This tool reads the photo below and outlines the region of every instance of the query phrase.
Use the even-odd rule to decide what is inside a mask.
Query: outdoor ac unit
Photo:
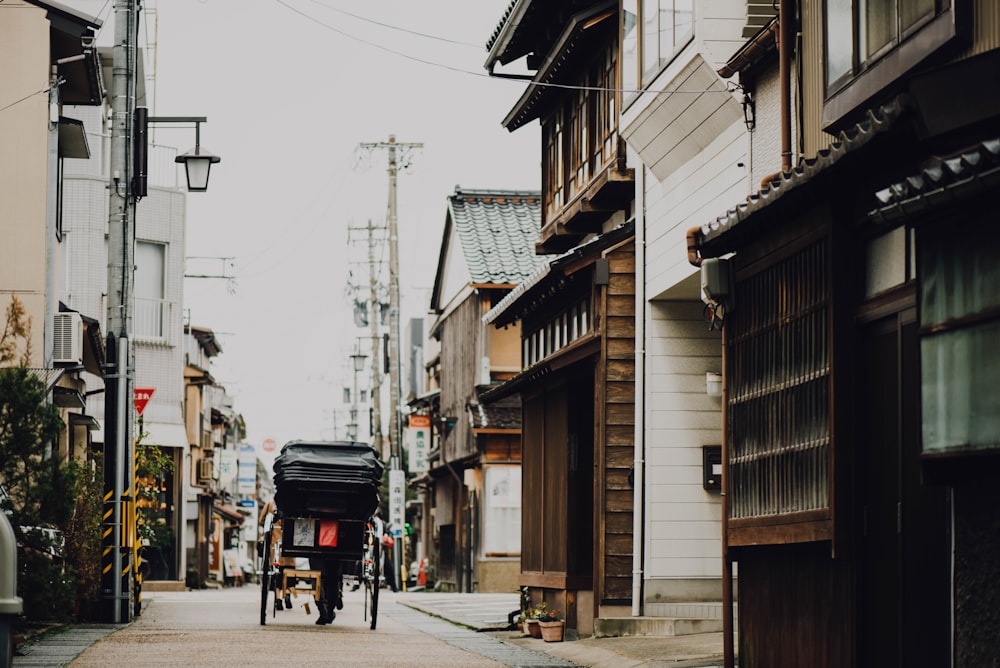
[[[208,481],[213,479],[213,460],[209,458],[203,458],[199,461],[198,476],[199,480]]]
[[[53,362],[57,364],[65,364],[80,365],[83,361],[83,323],[81,315],[75,312],[59,312],[54,315],[53,342]]]
[[[201,446],[203,450],[210,451],[212,450],[214,446],[212,434],[211,432],[202,432],[201,437]]]

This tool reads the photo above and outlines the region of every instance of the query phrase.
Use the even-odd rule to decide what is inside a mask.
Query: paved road
[[[62,640],[52,639],[14,660],[17,667],[69,665],[73,668],[102,668],[125,665],[242,667],[249,666],[363,666],[367,668],[389,666],[487,668],[505,666],[570,666],[574,663],[458,626],[397,603],[398,596],[384,589],[381,596],[377,630],[371,631],[364,617],[363,592],[346,592],[344,608],[331,626],[315,626],[317,615],[314,605],[308,615],[300,597],[291,610],[281,611],[264,626],[259,625],[259,590],[250,586],[236,589],[148,593],[149,602],[142,616],[126,627],[77,628]]]

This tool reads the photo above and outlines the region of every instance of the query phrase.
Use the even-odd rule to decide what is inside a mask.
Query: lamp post
[[[349,438],[356,441],[358,437],[358,423],[357,419],[358,411],[358,386],[357,377],[364,369],[365,361],[368,356],[360,352],[360,341],[355,352],[350,356],[353,363],[353,380],[351,414],[351,422],[349,428]]]
[[[115,0],[115,33],[111,95],[111,126],[108,247],[107,330],[104,466],[104,512],[101,595],[103,616],[111,623],[130,621],[133,612],[131,584],[138,564],[128,563],[132,557],[131,534],[125,531],[126,511],[124,504],[134,496],[134,462],[133,422],[134,352],[130,345],[134,300],[135,205],[138,198],[145,195],[146,111],[135,106],[138,9],[136,0]],[[208,165],[219,161],[219,157],[201,153],[196,145],[195,156],[208,160]],[[207,187],[207,171],[205,167],[203,180],[201,191]],[[194,119],[197,127],[205,118]],[[199,170],[195,162],[195,178]]]

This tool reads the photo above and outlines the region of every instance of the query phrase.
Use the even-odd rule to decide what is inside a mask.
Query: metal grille
[[[826,242],[816,243],[736,284],[736,307],[725,323],[729,333],[727,356],[728,373],[729,505],[731,518],[764,517],[827,508],[829,503],[830,419],[829,291]]]

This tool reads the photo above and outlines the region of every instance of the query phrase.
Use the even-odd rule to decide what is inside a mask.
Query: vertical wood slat
[[[731,519],[767,517],[827,508],[829,503],[830,418],[828,408],[830,377],[827,329],[830,287],[827,280],[826,241],[819,241],[743,280],[736,287],[737,308],[726,322],[731,334],[728,345],[729,385],[729,468],[733,483],[728,501]]]

